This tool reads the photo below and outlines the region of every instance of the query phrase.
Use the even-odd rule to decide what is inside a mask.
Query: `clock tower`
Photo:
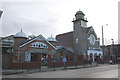
[[[87,43],[88,43],[87,40],[87,33],[86,35],[87,27],[87,22],[88,22],[86,18],[85,19],[85,14],[81,11],[77,11],[75,15],[75,19],[71,22],[73,22],[73,31],[74,29],[73,34],[73,49],[75,54],[84,54],[88,52],[86,52],[88,48]]]
[[[87,22],[88,22],[85,18],[85,14],[81,11],[77,11],[75,15],[75,19],[71,22],[73,22],[73,26],[74,30],[73,33],[73,48],[74,54],[84,54],[84,55],[92,53],[97,53],[95,52],[102,53],[99,51],[95,51],[99,49],[99,41],[95,32],[92,26],[88,27],[87,26]]]
[[[75,20],[71,21],[74,23],[74,27],[78,26],[81,27],[87,27],[87,22],[88,22],[86,18],[85,19],[85,14],[81,11],[77,11],[75,15]]]

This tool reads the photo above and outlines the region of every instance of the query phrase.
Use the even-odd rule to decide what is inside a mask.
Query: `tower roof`
[[[76,12],[75,16],[81,14],[85,16],[85,14],[81,11],[80,10]]]
[[[75,15],[76,19],[76,20],[80,20],[80,19],[84,20],[84,18],[85,14],[81,11],[79,11],[81,10],[77,11]]]

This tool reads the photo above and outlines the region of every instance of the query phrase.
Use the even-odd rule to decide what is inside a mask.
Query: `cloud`
[[[4,11],[4,15],[2,19],[2,26],[3,36],[6,36],[6,34],[10,34],[14,32],[15,33],[21,30],[19,29],[22,28],[23,28],[24,32],[29,34],[30,32],[33,33],[38,34],[42,34],[49,33],[53,31],[52,29],[54,29],[54,26],[57,20],[57,15],[48,10],[47,7],[45,5],[38,3],[4,3],[3,9]]]
[[[45,36],[45,37],[49,37],[52,33],[55,37],[55,35],[68,32],[73,30],[73,25],[71,21],[76,16],[74,16],[77,10],[78,11],[80,9],[85,13],[87,18],[88,18],[88,26],[93,26],[95,31],[100,38],[101,38],[101,26],[105,24],[109,24],[108,28],[104,29],[105,33],[105,37],[109,40],[111,36],[113,36],[112,38],[117,36],[116,32],[117,28],[117,16],[115,16],[117,12],[117,4],[116,4],[118,0],[98,0],[100,1],[92,0],[33,0],[12,0],[12,2],[5,0],[4,1],[2,4],[2,9],[4,12],[1,19],[2,19],[2,31],[3,31],[1,36],[6,36],[10,34],[14,34],[18,32],[22,28],[25,33],[27,34],[31,34],[33,33],[37,35],[41,34]]]

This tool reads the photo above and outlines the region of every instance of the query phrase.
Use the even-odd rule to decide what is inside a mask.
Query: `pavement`
[[[2,75],[8,75],[19,74],[23,74],[23,73],[27,74],[39,72],[48,72],[53,71],[64,70],[76,69],[85,68],[92,67],[96,67],[104,65],[110,65],[108,64],[98,64],[94,63],[92,64],[88,64],[76,66],[67,66],[67,68],[65,69],[64,67],[50,68],[46,67],[48,66],[42,66],[41,69],[6,69],[2,70]]]
[[[15,80],[22,78],[22,80],[23,80],[23,78],[26,80],[28,77],[28,79],[32,79],[32,80],[34,79],[41,80],[41,78],[47,78],[43,80],[48,80],[48,78],[56,78],[55,80],[58,80],[56,79],[60,80],[57,78],[65,78],[65,79],[62,80],[66,80],[66,78],[113,78],[118,78],[118,66],[117,64],[113,65],[107,64],[100,64],[96,67],[92,67],[89,65],[85,67],[83,66],[79,67],[81,66],[77,66],[77,68],[74,67],[76,66],[70,67],[66,68],[68,69],[63,69],[63,67],[57,68],[56,67],[56,71],[53,71],[55,69],[51,68],[52,70],[52,71],[42,72],[38,72],[38,69],[36,72],[33,70],[34,71],[33,73],[31,69],[30,72],[32,73],[28,73],[24,72],[19,74],[7,75],[2,75],[2,78],[13,80],[14,77],[15,79]],[[94,79],[89,79],[92,80]],[[95,79],[98,80],[100,79]],[[115,79],[117,80],[119,79]]]

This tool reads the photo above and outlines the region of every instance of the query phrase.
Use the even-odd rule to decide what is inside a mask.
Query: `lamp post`
[[[112,45],[112,58],[114,63],[115,63],[115,59],[114,48],[114,39],[111,39],[112,43],[111,47]]]
[[[3,12],[4,11],[0,10],[0,19],[1,17]]]
[[[104,25],[102,25],[102,44],[103,56],[103,61],[104,59],[104,47],[105,49],[104,44],[104,31],[103,26],[105,26],[105,25],[108,26],[108,24],[106,24]]]

